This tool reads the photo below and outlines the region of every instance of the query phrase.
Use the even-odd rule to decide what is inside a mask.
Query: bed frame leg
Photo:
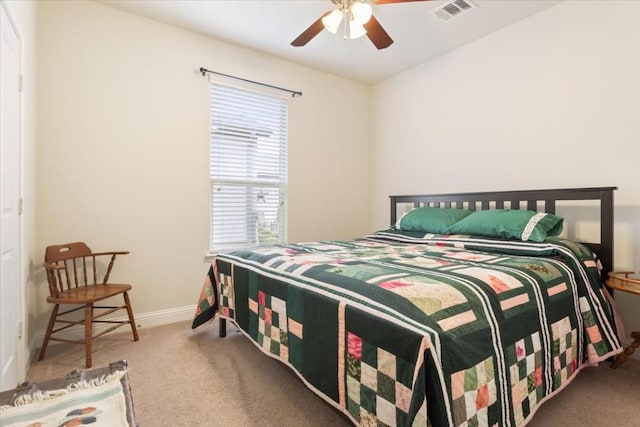
[[[220,318],[219,321],[219,336],[222,337],[226,337],[226,319],[222,318]]]

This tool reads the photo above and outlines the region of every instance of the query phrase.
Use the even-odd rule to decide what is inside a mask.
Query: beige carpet
[[[94,341],[93,367],[98,367],[120,359],[127,359],[137,421],[143,427],[256,426],[350,426],[349,421],[306,388],[288,368],[266,356],[230,325],[227,338],[218,338],[218,321],[191,330],[189,321],[140,330],[140,342],[132,342],[131,332],[107,335]],[[640,361],[631,359],[616,371],[605,366],[584,369],[567,389],[543,405],[529,425],[533,427],[592,426],[640,427]],[[64,375],[71,370],[84,367],[84,350],[82,346],[62,344],[50,347],[44,360],[36,363],[30,370],[28,376],[31,381],[42,381]]]

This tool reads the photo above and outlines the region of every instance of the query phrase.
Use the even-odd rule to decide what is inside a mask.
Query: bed
[[[210,267],[197,304],[193,329],[219,315],[221,337],[228,319],[263,352],[290,367],[308,388],[349,418],[355,425],[424,426],[525,426],[542,403],[562,390],[584,366],[597,364],[622,351],[602,278],[613,268],[613,187],[402,196],[391,196],[390,228],[350,241],[313,242],[262,247],[218,255]],[[600,242],[580,243],[557,235],[565,221],[555,214],[557,202],[585,203],[599,215]]]

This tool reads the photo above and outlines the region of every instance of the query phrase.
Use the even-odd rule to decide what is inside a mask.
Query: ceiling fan
[[[343,35],[345,39],[354,39],[366,35],[378,49],[383,49],[391,45],[393,41],[389,35],[378,21],[372,14],[372,9],[370,4],[365,0],[330,0],[336,5],[335,9],[327,12],[313,23],[294,40],[290,44],[297,47],[305,45],[325,28],[332,33],[336,34],[342,22],[343,24]],[[430,1],[428,0],[371,0],[372,3],[381,5],[385,4],[400,3],[416,1]]]

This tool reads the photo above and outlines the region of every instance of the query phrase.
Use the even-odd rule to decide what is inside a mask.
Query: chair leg
[[[54,308],[51,314],[48,324],[46,332],[41,349],[39,354],[38,361],[43,360],[46,350],[48,346],[51,335],[55,324],[55,320],[59,309],[59,304],[55,304]]]
[[[85,336],[86,358],[86,368],[92,368],[92,333],[93,307],[93,303],[85,304]]]
[[[125,302],[129,320],[132,330],[134,338],[134,341],[139,341],[139,338],[135,321],[129,297],[127,292],[124,292],[123,294]]]

